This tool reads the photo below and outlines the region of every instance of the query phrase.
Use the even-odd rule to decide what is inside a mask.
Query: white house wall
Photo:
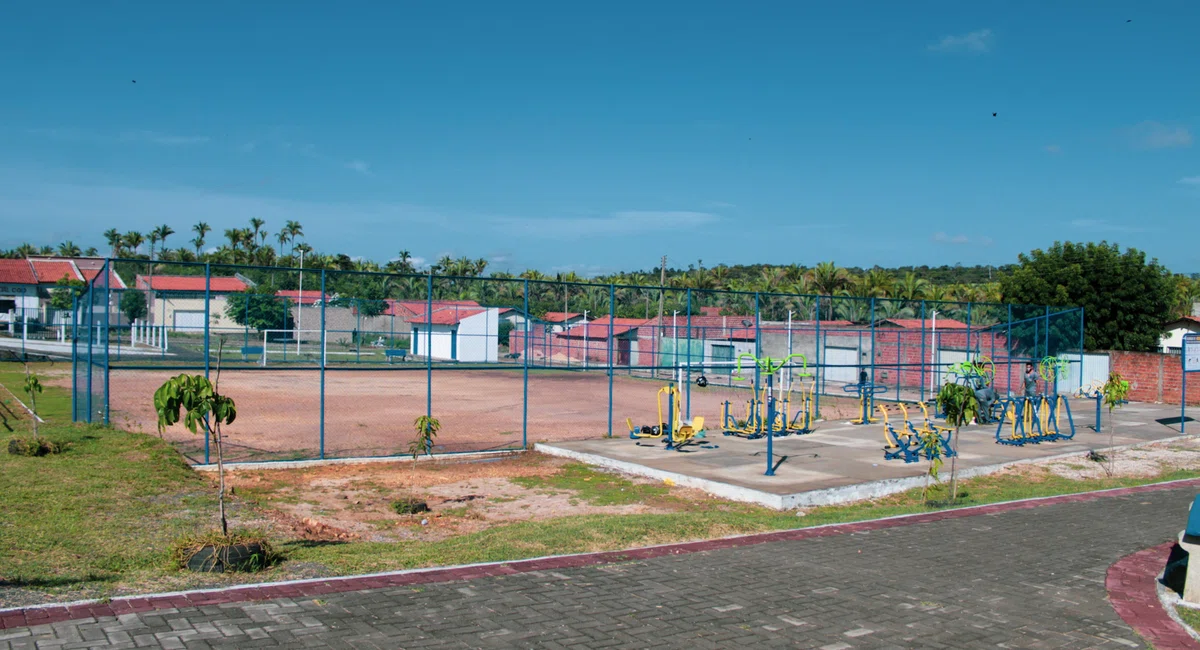
[[[490,308],[478,314],[462,319],[458,326],[457,349],[457,357],[460,362],[494,362],[498,361],[499,338],[498,333],[499,319],[499,310],[495,308]]]
[[[452,360],[452,333],[455,326],[421,324],[413,326],[410,350],[416,356],[426,356],[426,350],[427,346],[432,350],[431,357],[437,360]]]

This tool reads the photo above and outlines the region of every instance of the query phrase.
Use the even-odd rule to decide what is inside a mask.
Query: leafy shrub
[[[406,497],[393,501],[391,504],[392,509],[399,515],[408,515],[421,513],[430,511],[426,501],[411,497]]]
[[[262,549],[262,553],[253,555],[246,561],[231,565],[226,569],[240,571],[260,571],[275,565],[283,559],[282,555],[271,545],[265,532],[260,530],[235,530],[225,534],[214,531],[185,537],[178,539],[172,544],[170,556],[172,568],[179,569],[187,568],[189,561],[199,552],[208,547],[214,547],[220,555],[224,555],[223,550],[242,545],[257,545]]]
[[[32,437],[14,437],[9,440],[7,448],[9,454],[30,457],[38,457],[65,452],[70,445],[50,440],[37,436]]]

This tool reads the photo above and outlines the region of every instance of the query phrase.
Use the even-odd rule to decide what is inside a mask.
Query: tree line
[[[524,307],[524,281],[530,281],[529,306],[534,317],[556,310],[607,316],[611,301],[617,317],[649,318],[699,312],[703,307],[717,307],[720,313],[745,316],[757,312],[762,318],[839,319],[861,322],[874,318],[921,317],[931,303],[953,303],[940,311],[951,317],[964,317],[965,303],[1009,303],[1084,307],[1087,315],[1086,338],[1089,348],[1153,349],[1163,322],[1189,314],[1200,297],[1200,276],[1173,274],[1140,251],[1106,243],[1062,244],[1020,255],[1016,264],[997,266],[911,266],[892,269],[840,267],[833,260],[812,265],[705,265],[700,260],[683,268],[632,271],[585,278],[572,271],[550,275],[534,269],[516,273],[489,270],[488,260],[445,256],[421,270],[406,249],[385,263],[316,250],[305,241],[302,224],[289,219],[273,234],[263,219],[253,218],[246,227],[225,229],[220,240],[209,242],[214,230],[204,221],[191,226],[189,246],[169,247],[176,230],[167,223],[145,232],[105,230],[106,255],[121,259],[116,270],[130,283],[136,274],[202,274],[204,268],[185,263],[228,265],[213,272],[228,275],[236,271],[254,282],[258,300],[274,300],[275,291],[299,289],[300,274],[292,269],[304,267],[305,290],[318,290],[319,271],[327,271],[325,293],[337,296],[334,304],[353,306],[367,317],[383,313],[387,299],[424,299],[432,282],[434,299],[466,299],[489,305]],[[0,254],[12,258],[41,255],[94,256],[100,252],[68,241],[54,247],[25,244]],[[972,322],[1004,319],[1000,309],[978,307]],[[619,285],[610,297],[608,285]]]

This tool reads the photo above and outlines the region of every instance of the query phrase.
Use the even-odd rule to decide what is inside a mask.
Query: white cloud
[[[986,28],[959,35],[947,35],[937,42],[928,46],[929,51],[948,52],[963,52],[977,54],[989,52],[992,46],[993,36],[991,29]]]
[[[461,232],[462,224],[435,209],[410,204],[383,202],[332,202],[302,201],[254,195],[212,191],[186,186],[149,186],[71,180],[51,181],[28,177],[23,169],[0,167],[0,223],[32,223],[31,228],[0,231],[0,248],[18,245],[17,239],[41,240],[55,223],[76,234],[75,239],[94,237],[96,232],[110,226],[126,229],[145,229],[162,222],[163,215],[170,215],[173,224],[191,224],[204,220],[214,225],[208,241],[216,243],[223,228],[243,225],[251,217],[264,218],[270,224],[282,224],[288,220],[301,221],[309,232],[308,241],[318,248],[323,248],[320,228],[369,234],[393,232],[398,223],[416,224],[445,231]],[[48,230],[38,233],[38,226],[43,224]]]
[[[1062,153],[1062,149],[1060,145],[1054,144],[1044,146],[1044,150],[1049,153],[1056,154]]]
[[[364,161],[356,159],[346,163],[345,166],[347,168],[368,176],[372,175],[370,169],[370,165]]]
[[[1143,149],[1159,149],[1183,147],[1188,147],[1192,144],[1193,136],[1189,127],[1177,125],[1169,125],[1154,121],[1145,121],[1128,129],[1127,134],[1130,143],[1134,148]]]
[[[957,245],[964,245],[970,243],[970,239],[965,235],[960,234],[952,236],[940,231],[933,234],[932,241],[936,243],[945,243]]]
[[[507,230],[518,230],[529,236],[550,239],[576,239],[586,237],[626,235],[650,232],[688,230],[702,227],[720,220],[719,216],[711,213],[684,211],[620,211],[601,217],[543,218],[511,217],[497,217],[492,220],[498,226]]]
[[[1194,186],[1200,186],[1200,175],[1195,176],[1186,177],[1179,179],[1178,183],[1185,185]]]
[[[86,130],[70,128],[49,128],[47,129],[30,129],[30,133],[60,141],[82,143],[108,145],[124,143],[129,144],[150,144],[162,146],[183,146],[205,144],[211,141],[208,136],[171,134],[148,130],[127,130],[115,135],[94,132]]]

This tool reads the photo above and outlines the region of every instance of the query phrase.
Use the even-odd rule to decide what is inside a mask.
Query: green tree
[[[1175,300],[1176,287],[1169,272],[1154,259],[1148,260],[1142,251],[1130,248],[1121,253],[1118,244],[1057,242],[1045,251],[1039,249],[1019,256],[1020,265],[1001,279],[1001,292],[1005,302],[1032,305],[1046,305],[1084,308],[1084,343],[1086,349],[1152,351],[1157,347],[1163,324],[1170,319]],[[1070,319],[1060,319],[1061,327],[1077,331],[1054,332],[1056,325],[1052,322],[1050,335],[1070,340],[1078,338],[1078,326]]]
[[[291,329],[293,325],[293,318],[290,301],[278,298],[274,294],[274,289],[263,284],[241,292],[230,294],[227,298],[226,315],[237,323],[260,331],[272,329]]]
[[[82,294],[85,283],[81,281],[64,276],[56,282],[56,287],[50,291],[50,304],[51,308],[59,310],[68,310],[73,308],[73,298]]]
[[[131,322],[145,317],[147,313],[147,300],[144,292],[131,290],[124,292],[120,300],[119,306],[120,310],[126,317]]]

